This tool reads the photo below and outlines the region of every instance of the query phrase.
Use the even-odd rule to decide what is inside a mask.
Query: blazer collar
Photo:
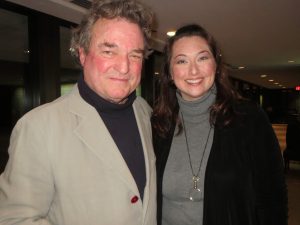
[[[86,145],[87,149],[94,153],[96,157],[98,157],[107,168],[115,172],[116,178],[121,180],[125,183],[132,189],[134,193],[139,193],[138,189],[134,180],[128,168],[126,163],[101,118],[95,108],[83,100],[80,95],[78,89],[76,85],[70,94],[70,106],[69,104],[70,111],[76,118],[76,125],[74,128],[74,132],[82,142]]]

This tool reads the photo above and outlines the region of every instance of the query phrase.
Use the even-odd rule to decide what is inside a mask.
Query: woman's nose
[[[190,72],[193,76],[194,75],[198,74],[199,70],[199,68],[197,64],[198,63],[192,62],[191,61],[190,68]]]

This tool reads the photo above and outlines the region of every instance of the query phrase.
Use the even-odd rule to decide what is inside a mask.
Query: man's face
[[[140,83],[142,66],[144,53],[144,40],[142,32],[138,25],[121,18],[117,18],[115,19],[99,19],[94,25],[92,29],[89,51],[86,53],[81,47],[79,51],[80,61],[83,67],[84,79],[88,86],[101,97],[111,102],[117,103],[121,103],[129,94],[133,92]]]

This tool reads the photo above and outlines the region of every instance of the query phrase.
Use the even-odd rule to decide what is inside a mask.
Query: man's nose
[[[116,67],[119,73],[120,72],[122,74],[127,74],[129,72],[130,64],[129,57],[126,55],[122,55],[120,56],[119,56],[117,61],[116,63]]]

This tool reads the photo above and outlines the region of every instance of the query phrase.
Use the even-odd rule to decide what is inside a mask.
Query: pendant
[[[193,176],[192,181],[193,179],[193,186],[190,191],[189,193],[189,197],[190,201],[199,201],[201,198],[201,191],[199,187],[198,189],[198,181],[201,179],[197,176]]]

